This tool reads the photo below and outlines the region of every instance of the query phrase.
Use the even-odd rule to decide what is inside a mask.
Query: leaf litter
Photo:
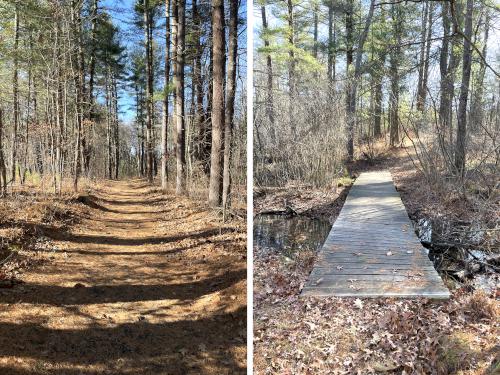
[[[297,254],[291,263],[282,262],[281,256],[257,247],[254,251],[254,370],[255,374],[412,374],[433,374],[492,375],[494,366],[500,359],[498,338],[500,334],[500,305],[498,299],[479,291],[471,293],[465,288],[454,290],[451,299],[445,302],[435,302],[425,299],[406,300],[390,299],[316,298],[299,298],[299,294],[312,267],[315,256],[314,251],[303,251]],[[460,336],[460,344],[455,343]]]

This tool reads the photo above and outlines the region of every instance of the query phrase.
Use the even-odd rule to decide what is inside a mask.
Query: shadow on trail
[[[137,238],[127,238],[112,236],[75,234],[66,232],[53,232],[45,234],[49,237],[53,239],[69,241],[76,243],[87,243],[104,245],[135,246],[161,244],[180,241],[187,239],[197,239],[220,235],[220,234],[231,233],[236,230],[232,228],[214,228],[172,236],[161,236]]]
[[[98,201],[106,203],[112,205],[155,205],[159,203],[163,203],[167,202],[167,198],[161,198],[148,199],[148,197],[144,197],[144,199],[136,199],[137,195],[132,199],[129,200],[125,199],[112,199],[97,197],[89,194],[89,198],[94,201]]]
[[[108,327],[94,323],[83,329],[51,329],[35,323],[0,323],[0,356],[28,357],[39,361],[41,369],[37,371],[0,366],[0,374],[18,375],[37,374],[66,375],[106,373],[110,374],[203,374],[208,372],[205,366],[216,363],[227,369],[227,374],[245,374],[246,369],[238,365],[232,352],[236,347],[245,346],[245,337],[228,340],[227,337],[236,337],[235,333],[242,328],[237,324],[246,318],[246,308],[241,308],[233,313],[219,313],[210,317],[157,324],[141,321]],[[103,372],[77,369],[72,366],[90,366],[99,364],[107,369]],[[207,335],[206,332],[218,332],[217,335]]]
[[[84,204],[88,207],[95,210],[106,212],[119,214],[134,215],[152,215],[165,213],[169,212],[166,210],[161,210],[147,211],[143,210],[125,211],[115,209],[107,207],[99,203],[102,199],[91,196],[80,196],[77,201]],[[128,204],[133,205],[133,204],[144,205],[151,204],[146,201],[135,201],[135,203],[132,202],[122,203],[124,205]],[[115,201],[114,201],[112,201],[114,205],[121,205]],[[158,202],[166,202],[164,199]]]
[[[11,293],[0,297],[0,301],[4,303],[22,303],[45,304],[57,306],[66,305],[80,305],[125,302],[154,301],[171,299],[178,300],[193,300],[205,295],[225,289],[246,278],[246,270],[242,269],[235,271],[231,271],[221,275],[188,283],[176,284],[156,284],[139,285],[135,284],[111,285],[100,285],[76,288],[51,285],[25,284],[24,288],[31,289],[31,293],[23,294]]]
[[[233,243],[233,240],[217,240],[213,241],[208,239],[202,240],[201,238],[200,242],[191,245],[156,251],[112,251],[104,250],[100,251],[96,250],[86,250],[82,249],[72,250],[65,249],[64,252],[68,254],[75,254],[97,256],[133,256],[156,255],[163,255],[166,257],[184,252],[184,251],[193,249],[203,245],[209,243],[216,245],[227,245]],[[39,249],[36,251],[40,252],[53,253],[53,250],[47,250]]]

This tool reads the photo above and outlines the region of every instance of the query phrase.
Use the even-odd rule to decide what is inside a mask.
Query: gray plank
[[[388,171],[362,172],[351,189],[344,205],[316,260],[314,267],[302,291],[301,296],[342,296],[365,297],[408,297],[449,298],[449,292],[436,271],[416,236],[403,204]]]

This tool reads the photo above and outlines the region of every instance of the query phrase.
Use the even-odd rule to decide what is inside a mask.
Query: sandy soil
[[[126,182],[109,182],[83,200],[88,208],[78,224],[66,231],[43,229],[44,235],[52,239],[51,246],[37,251],[47,260],[21,275],[22,283],[10,289],[0,288],[0,374],[58,374],[62,375],[85,374],[234,374],[245,373],[246,339],[246,268],[245,227],[240,221],[221,226],[220,221],[201,203],[160,193],[139,179]]]

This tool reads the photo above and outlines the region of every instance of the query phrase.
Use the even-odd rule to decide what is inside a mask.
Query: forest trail
[[[448,299],[450,294],[412,229],[412,225],[398,192],[395,189],[391,174],[388,170],[363,172],[356,180],[350,190],[342,209],[331,230],[319,254],[312,272],[302,292],[303,296],[379,297],[425,297],[439,299]]]
[[[0,374],[7,374],[207,374],[243,374],[246,351],[245,322],[246,317],[244,231],[227,225],[222,227],[211,212],[192,200],[165,195],[141,179],[124,182],[108,182],[87,199],[89,213],[67,233],[47,233],[55,242],[56,251],[49,251],[50,260],[23,275],[24,283],[0,294]]]

